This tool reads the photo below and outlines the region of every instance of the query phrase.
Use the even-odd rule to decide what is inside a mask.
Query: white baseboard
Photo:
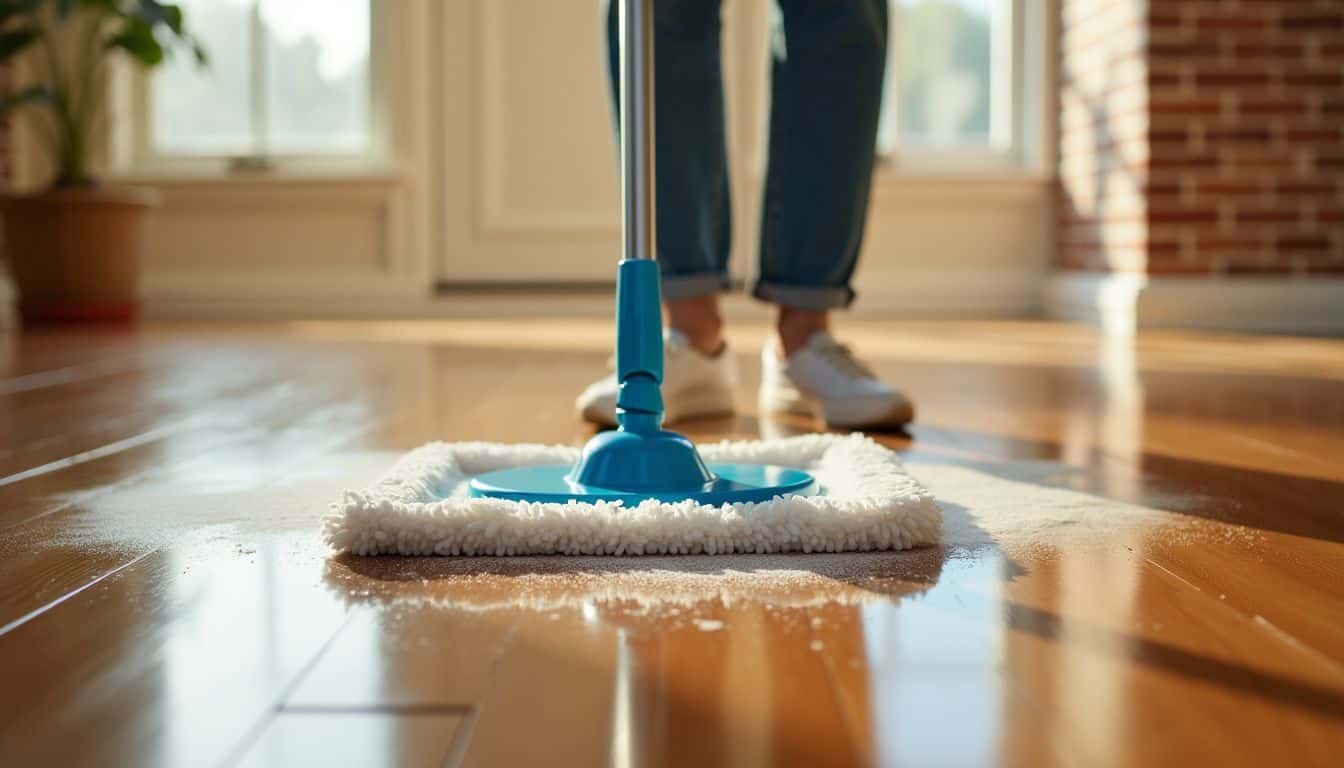
[[[1036,269],[1013,269],[904,270],[881,273],[861,273],[853,286],[858,296],[853,306],[854,314],[864,316],[938,318],[994,318],[1031,316],[1039,311],[1043,275]]]
[[[1063,273],[1048,278],[1044,293],[1044,309],[1047,316],[1102,326],[1110,330],[1123,331],[1141,327],[1163,327],[1277,333],[1344,335],[1344,278],[1323,276],[1151,277],[1129,274]]]

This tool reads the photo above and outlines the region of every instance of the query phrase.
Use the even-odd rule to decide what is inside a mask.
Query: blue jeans
[[[752,295],[783,306],[817,310],[845,307],[855,298],[850,282],[862,240],[872,174],[886,56],[887,0],[777,0],[783,21],[783,47],[773,56],[768,167],[762,211],[760,263]],[[717,293],[731,287],[727,269],[731,239],[730,203],[720,50],[720,0],[655,0],[655,154],[657,241],[664,298],[687,298]],[[607,32],[612,83],[619,82],[618,1],[609,0]],[[619,87],[613,87],[614,101],[619,102]]]

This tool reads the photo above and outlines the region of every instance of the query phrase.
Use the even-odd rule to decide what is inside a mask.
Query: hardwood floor
[[[399,453],[431,439],[580,442],[591,432],[571,415],[572,395],[601,370],[611,342],[605,322],[535,319],[144,327],[134,332],[48,332],[0,337],[0,765],[921,765],[1339,765],[1344,751],[1344,341],[1163,332],[1124,344],[1076,327],[1038,323],[847,323],[843,335],[916,400],[920,416],[908,435],[882,435],[944,504],[947,542],[936,548],[885,554],[702,558],[365,559],[331,554],[320,541],[319,521],[338,491],[375,479]],[[765,330],[746,324],[731,337],[745,373],[738,417],[678,425],[695,438],[778,436],[817,428],[806,420],[760,418],[754,411],[755,353]]]

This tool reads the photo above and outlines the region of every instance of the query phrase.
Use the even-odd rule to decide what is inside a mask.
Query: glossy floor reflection
[[[603,322],[484,320],[145,328],[133,333],[54,332],[0,338],[0,698],[0,764],[7,765],[1174,765],[1337,764],[1344,742],[1344,342],[1155,332],[1121,344],[1080,328],[1038,323],[851,323],[844,334],[917,399],[921,417],[908,434],[880,436],[938,496],[946,515],[943,546],[899,553],[657,558],[369,559],[330,554],[319,541],[319,520],[338,491],[373,480],[403,451],[431,439],[580,442],[590,433],[568,411],[573,393],[603,366],[610,330]],[[682,426],[696,438],[778,436],[816,429],[808,420],[763,418],[752,413]],[[747,374],[740,402],[751,404],[758,326],[732,337]]]

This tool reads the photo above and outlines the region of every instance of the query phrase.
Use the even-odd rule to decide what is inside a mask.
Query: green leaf
[[[191,49],[198,67],[209,67],[209,56],[207,51],[199,41],[193,39],[191,43]]]
[[[0,60],[4,60],[16,55],[39,38],[39,30],[34,27],[22,27],[0,33]]]
[[[49,102],[52,100],[52,94],[45,86],[35,85],[6,97],[0,97],[0,114],[6,113],[26,104]]]
[[[164,59],[164,49],[155,37],[150,26],[138,18],[132,17],[127,19],[123,30],[107,41],[107,48],[123,50],[145,67],[152,68],[158,66]]]
[[[166,22],[171,30],[178,35],[182,35],[184,30],[183,23],[183,14],[180,6],[172,5],[164,6],[167,17]]]
[[[167,26],[173,33],[179,37],[183,35],[183,14],[180,6],[174,4],[162,3],[155,0],[139,0],[132,14],[153,28],[161,24]]]

